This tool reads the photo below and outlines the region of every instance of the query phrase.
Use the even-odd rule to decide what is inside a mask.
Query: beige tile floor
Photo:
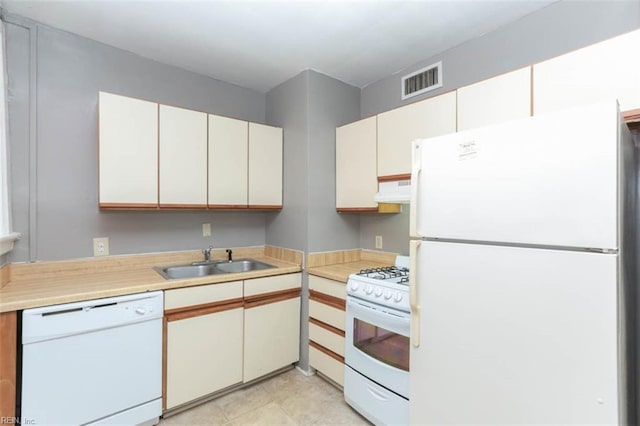
[[[159,426],[190,425],[281,425],[302,426],[343,425],[370,425],[370,423],[346,404],[341,391],[316,375],[307,377],[297,370],[292,369],[277,376],[231,393],[161,421]]]

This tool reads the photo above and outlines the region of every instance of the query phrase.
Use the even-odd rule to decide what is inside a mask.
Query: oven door
[[[377,383],[407,398],[409,397],[409,356],[410,314],[348,296],[346,310],[346,334],[345,363],[352,368]]]

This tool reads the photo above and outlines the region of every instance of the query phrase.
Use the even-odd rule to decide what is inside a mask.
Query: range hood
[[[411,182],[408,178],[407,180],[392,181],[379,183],[379,192],[374,197],[374,201],[378,203],[409,204],[411,196]]]

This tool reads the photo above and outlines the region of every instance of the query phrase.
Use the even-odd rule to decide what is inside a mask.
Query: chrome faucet
[[[226,253],[228,254],[228,262],[232,262],[233,258],[232,260],[232,249],[226,249]]]
[[[211,244],[208,249],[203,249],[202,252],[204,256],[204,261],[206,262],[210,262],[211,258],[211,252],[213,248],[213,247]]]

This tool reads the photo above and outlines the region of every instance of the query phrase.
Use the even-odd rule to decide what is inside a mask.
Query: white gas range
[[[362,270],[349,276],[347,287],[347,294],[353,297],[396,309],[406,312],[410,312],[409,303],[409,256],[397,256],[396,261],[394,266],[382,267]]]
[[[347,285],[346,321],[345,336],[346,341],[345,354],[345,382],[344,387],[345,399],[351,406],[376,425],[399,424],[409,424],[409,347],[410,319],[409,296],[409,258],[405,256],[398,256],[394,266],[364,270],[350,276]]]

